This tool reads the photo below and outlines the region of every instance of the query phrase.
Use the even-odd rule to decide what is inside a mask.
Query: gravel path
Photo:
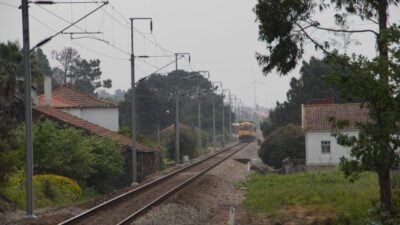
[[[144,225],[186,225],[193,224],[226,225],[228,221],[228,213],[230,207],[235,207],[236,211],[236,224],[248,225],[252,223],[251,219],[245,210],[241,207],[241,203],[244,198],[244,191],[239,188],[239,183],[245,181],[246,177],[249,173],[246,165],[234,160],[236,158],[253,158],[258,159],[257,151],[258,147],[255,142],[213,169],[160,205],[154,208],[145,215],[137,219],[131,224]]]

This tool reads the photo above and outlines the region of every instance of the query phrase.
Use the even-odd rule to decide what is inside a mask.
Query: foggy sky
[[[169,55],[173,52],[191,52],[191,63],[189,68],[187,60],[179,60],[179,68],[187,70],[209,70],[211,74],[211,81],[222,81],[224,88],[229,89],[249,106],[254,106],[254,79],[258,80],[257,91],[257,103],[262,106],[273,107],[276,101],[284,101],[291,77],[298,77],[298,68],[287,76],[283,77],[273,73],[267,76],[263,76],[255,58],[255,52],[265,52],[265,44],[258,41],[258,30],[253,9],[257,0],[137,0],[133,1],[111,0],[110,5],[103,7],[104,11],[100,10],[77,25],[84,30],[104,32],[97,37],[109,42],[109,46],[103,42],[87,38],[83,39],[69,40],[68,35],[57,36],[42,48],[49,59],[52,67],[59,65],[51,57],[51,50],[61,51],[64,47],[72,47],[78,50],[82,58],[91,59],[100,58],[103,79],[110,78],[113,82],[112,91],[119,88],[127,90],[130,86],[130,64],[129,60],[130,46],[130,33],[127,22],[128,17],[153,17],[155,41],[150,34],[148,22],[142,21],[135,21],[135,27],[146,34],[134,33],[135,46],[135,55]],[[62,29],[70,22],[79,18],[99,5],[93,4],[61,4],[57,5],[45,6],[30,5],[30,24],[31,46]],[[0,42],[21,40],[22,30],[20,10],[0,4]],[[374,39],[369,33],[352,37],[359,41],[361,45],[350,46],[347,51],[361,53],[373,58],[376,53]],[[174,58],[155,58],[146,60],[150,65],[137,60],[136,80],[152,72],[170,62]],[[331,25],[332,15],[328,13],[318,16],[322,22]],[[313,46],[309,45],[306,50],[305,61],[311,56],[321,54],[315,52]],[[399,9],[393,9],[391,13],[391,22],[400,20]],[[0,2],[18,6],[21,1],[7,0],[0,0]],[[352,25],[360,27],[368,27],[369,23],[363,24],[356,20]],[[316,34],[321,38],[329,38],[329,34],[324,33]],[[175,69],[173,64],[161,72],[167,72]],[[161,45],[166,51],[155,46],[155,42]],[[47,10],[61,17],[64,21],[51,14]],[[76,28],[72,28],[67,31],[81,31]],[[115,21],[112,17],[119,21],[122,25]],[[148,40],[143,39],[143,34]],[[40,20],[42,24],[34,19]]]

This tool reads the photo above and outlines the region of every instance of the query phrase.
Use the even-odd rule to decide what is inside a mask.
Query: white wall
[[[118,112],[118,108],[83,108],[81,111],[81,118],[88,121],[113,131],[118,131],[119,129]]]
[[[63,111],[70,114],[75,116],[81,118],[81,109],[79,108],[65,108],[61,110]]]
[[[331,131],[306,131],[305,134],[306,156],[306,165],[336,165],[340,162],[340,158],[344,156],[349,158],[350,149],[342,146],[337,143],[335,138],[331,136]],[[321,141],[330,141],[330,153],[322,153],[321,148]],[[358,131],[347,131],[342,133],[352,135],[358,137]]]
[[[119,119],[118,108],[67,108],[61,110],[65,112],[95,124],[113,131],[119,131]]]

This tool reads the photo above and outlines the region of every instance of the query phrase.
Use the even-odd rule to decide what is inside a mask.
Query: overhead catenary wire
[[[116,60],[123,60],[125,61],[129,59],[125,58],[121,58],[108,55],[102,53],[95,50],[89,48],[74,41],[61,35],[61,37],[62,37],[67,40],[89,51],[105,57]],[[37,22],[51,31],[56,32],[58,32],[57,31],[49,26],[45,23],[40,20],[34,16],[33,15],[29,15],[31,18]],[[0,4],[3,5],[17,9],[18,9],[18,6],[3,2],[0,1]]]
[[[99,55],[112,59],[116,60],[125,61],[129,60],[128,58],[124,58],[116,57],[104,54],[100,52],[87,47],[64,36],[60,36],[63,38],[77,45],[86,50]],[[31,18],[43,26],[50,30],[55,32],[55,30],[34,16],[32,15],[30,15]]]
[[[108,55],[102,53],[87,47],[66,37],[62,36],[61,37],[75,44],[88,51],[102,56],[105,57],[116,60],[125,61],[130,60],[127,58],[121,58]],[[32,15],[30,15],[31,18],[37,22],[51,31],[56,32],[56,30],[52,28],[45,23],[40,20],[34,16]],[[18,9],[18,7],[10,5],[10,6]]]
[[[51,11],[41,6],[39,6],[40,8],[44,10],[63,21],[67,23],[70,23],[67,20]],[[130,54],[126,51],[112,44],[108,43],[107,42],[105,39],[103,39],[104,43],[125,54],[125,55],[129,55]],[[82,28],[77,25],[75,25],[73,26],[80,30],[84,32],[86,32],[88,31]],[[90,36],[97,39],[98,37],[94,35],[91,34],[87,34]]]
[[[142,36],[145,40],[149,42],[154,46],[160,49],[165,53],[169,53],[169,54],[173,53],[173,52],[161,46],[156,38],[153,33],[147,33],[143,32],[138,29],[134,27],[134,32],[137,33]],[[107,11],[106,9],[103,9],[103,11],[106,15],[119,24],[124,28],[128,30],[130,30],[131,29],[129,23],[129,22],[115,7],[110,4],[110,5],[115,12],[119,15],[124,22],[116,18],[108,12]],[[148,39],[147,35],[151,35],[152,39]]]
[[[107,58],[122,61],[126,61],[130,59],[119,57],[111,56],[90,48],[62,35],[61,37],[78,46],[88,51]],[[87,30],[82,28],[79,26],[70,22],[66,19],[39,5],[38,6],[42,9],[61,20],[70,25],[69,27],[73,26],[82,31],[87,33]],[[160,49],[165,52],[174,53],[162,47],[158,42],[154,35],[152,35],[154,41],[150,40],[144,33],[136,29],[136,32],[140,34],[147,40],[154,45]],[[160,67],[154,65],[142,59],[138,60],[158,70],[150,74],[152,74],[161,71],[176,61],[173,61],[164,66]],[[38,23],[50,30],[50,31],[57,32],[57,31],[36,17],[32,15],[29,16]],[[114,45],[107,43],[103,37],[104,43],[124,54],[129,56],[129,53],[122,49]],[[0,4],[17,9],[18,9],[18,6],[7,3],[0,1]],[[174,55],[153,55],[155,56],[148,56],[153,58],[169,57],[174,57]],[[138,69],[141,73],[146,74],[144,70],[137,66]],[[123,18],[122,14],[120,12],[116,11],[119,16]],[[94,35],[88,34],[94,38],[100,39]],[[104,15],[102,15],[102,23],[104,18]],[[102,11],[105,12],[107,15],[107,11]],[[182,57],[178,58],[179,59]]]
[[[123,13],[120,13],[110,2],[109,4],[115,11],[122,19],[123,20],[128,24],[129,24],[129,21],[121,14]]]
[[[39,47],[45,43],[49,41],[56,36],[63,33],[63,32],[71,27],[76,25],[76,24],[95,12],[106,4],[108,3],[104,3],[104,4],[99,6],[87,14],[75,21],[69,24],[68,26],[57,32],[51,36],[41,41],[37,44],[30,50],[36,49],[34,48]]]
[[[129,60],[127,59],[115,57],[110,56],[97,51],[89,48],[85,46],[73,41],[70,39],[63,36],[62,37],[87,50],[93,52],[102,56],[114,59],[121,60]],[[105,42],[105,44],[106,44],[121,52],[127,54],[125,55],[129,55],[129,53],[118,47],[109,43]],[[140,59],[138,60],[154,68],[158,69],[160,68],[144,60]],[[37,21],[40,23],[53,31],[55,30],[51,28],[44,23],[40,21],[41,22]],[[146,74],[146,72],[144,70],[137,66],[138,70],[144,74]],[[66,22],[64,18],[57,16],[59,15],[54,14],[51,12],[53,15],[58,17]],[[84,31],[86,31],[79,27],[76,28],[83,30]],[[95,39],[97,37],[93,35],[92,35],[90,36],[94,36]],[[161,57],[163,56],[158,56]]]
[[[162,46],[161,45],[155,36],[154,33],[150,33],[150,34],[153,40],[149,39],[147,36],[149,33],[145,33],[141,31],[136,28],[134,28],[134,32],[140,34],[143,38],[145,40],[151,43],[154,47],[158,48],[163,51],[167,56],[167,54],[171,54],[175,53],[167,49]],[[104,13],[123,27],[129,31],[130,29],[129,21],[124,17],[120,11],[116,9],[113,5],[109,3],[109,4],[113,11],[115,11],[119,17],[124,21],[122,22],[116,18],[108,12],[107,11],[106,9],[102,9]]]
[[[18,10],[18,6],[13,5],[8,3],[2,2],[0,0],[0,4],[6,6],[14,8],[17,8]]]

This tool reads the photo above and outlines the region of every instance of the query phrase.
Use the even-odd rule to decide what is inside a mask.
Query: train
[[[238,131],[239,141],[242,142],[251,142],[255,140],[256,138],[256,127],[254,123],[249,121],[239,122],[239,133]]]

